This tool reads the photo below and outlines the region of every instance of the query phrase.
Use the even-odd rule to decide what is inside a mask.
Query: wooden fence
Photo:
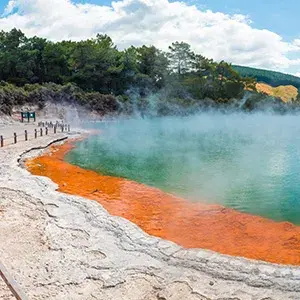
[[[24,130],[24,132],[22,133],[18,133],[18,135],[15,131],[12,136],[8,136],[4,137],[3,135],[0,135],[0,148],[11,144],[16,144],[21,141],[26,141],[34,139],[37,139],[38,137],[47,136],[53,134],[55,134],[61,132],[70,132],[70,126],[69,124],[46,122],[41,122],[38,124],[40,128],[37,128],[32,131]]]

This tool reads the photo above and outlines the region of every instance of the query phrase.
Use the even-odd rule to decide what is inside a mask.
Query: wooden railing
[[[18,135],[15,131],[12,136],[8,136],[4,137],[4,135],[0,135],[0,148],[11,144],[16,144],[21,141],[27,141],[31,139],[36,139],[45,135],[45,136],[58,133],[59,132],[70,132],[70,124],[54,123],[50,122],[46,125],[45,123],[39,123],[40,128],[37,129],[37,128],[30,132],[26,130],[25,129],[23,133],[18,133]]]

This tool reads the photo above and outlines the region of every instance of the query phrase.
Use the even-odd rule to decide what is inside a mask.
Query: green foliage
[[[9,83],[1,82],[0,87],[0,111],[10,115],[13,107],[26,104],[37,105],[41,109],[43,108],[46,102],[59,103],[65,103],[83,106],[90,110],[93,110],[100,114],[114,113],[118,113],[119,105],[117,99],[111,95],[104,95],[97,92],[93,92],[89,93],[85,92],[75,85],[73,84],[59,85],[52,83],[42,84],[44,85],[36,84],[27,84],[22,87],[18,87]]]
[[[266,95],[262,93],[255,93],[248,97],[244,104],[243,103],[242,109],[246,111],[254,111],[258,109],[267,111],[271,111],[279,113],[283,113],[286,112],[289,107],[283,102],[280,99]],[[289,108],[293,108],[295,107],[291,107]]]
[[[241,76],[251,78],[259,82],[263,82],[275,87],[282,85],[292,85],[296,87],[296,88],[300,88],[300,78],[295,76],[278,72],[266,70],[247,67],[234,65],[233,69],[237,71]]]
[[[183,42],[179,43],[180,42],[175,42],[169,47],[169,51],[168,56],[170,63],[170,70],[176,74],[181,75],[188,73],[192,68],[194,60],[195,54],[192,52],[191,47],[189,44]]]
[[[153,46],[148,47],[144,45],[143,47],[137,48],[137,59],[139,72],[148,76],[152,84],[155,89],[160,89],[165,85],[169,63],[169,61],[164,53]]]
[[[28,38],[20,30],[14,29],[9,32],[0,31],[0,99],[0,111],[10,113],[13,106],[31,103],[43,107],[46,101],[61,102],[67,102],[82,105],[101,114],[114,112],[133,113],[135,109],[143,111],[157,109],[161,114],[174,113],[182,108],[189,110],[205,105],[231,105],[244,96],[245,89],[255,91],[256,80],[252,78],[254,68],[250,73],[247,68],[235,67],[224,61],[216,62],[192,51],[189,44],[182,42],[176,42],[171,45],[167,54],[153,46],[132,47],[119,51],[109,36],[98,34],[95,38],[77,42],[73,41],[52,42],[42,38],[36,37]]]

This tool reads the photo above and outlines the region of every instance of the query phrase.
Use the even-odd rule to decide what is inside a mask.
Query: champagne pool
[[[186,248],[196,248],[209,249],[220,253],[277,263],[300,266],[300,228],[299,181],[300,177],[299,148],[300,127],[298,117],[294,116],[201,114],[197,116],[181,118],[163,118],[124,120],[115,123],[93,124],[92,128],[101,130],[101,134],[89,136],[86,140],[76,142],[72,140],[60,146],[54,145],[51,150],[38,157],[27,160],[26,165],[30,173],[41,176],[47,176],[57,183],[59,192],[78,195],[97,202],[103,206],[109,213],[129,220],[137,225],[148,234],[172,241]]]
[[[85,169],[93,170],[101,174],[129,179],[141,183],[158,188],[165,192],[184,198],[192,202],[198,202],[210,204],[217,204],[243,212],[264,217],[277,221],[286,221],[300,225],[300,116],[278,116],[262,114],[212,114],[208,113],[190,117],[179,117],[123,120],[115,123],[93,123],[93,129],[101,129],[101,134],[93,135],[78,143],[65,157],[66,161]]]

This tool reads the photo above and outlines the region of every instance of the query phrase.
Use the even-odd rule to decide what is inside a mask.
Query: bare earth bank
[[[103,207],[95,202],[74,196],[65,195],[55,191],[57,186],[47,178],[33,176],[19,165],[19,161],[30,148],[40,147],[44,148],[56,140],[64,138],[64,133],[21,143],[0,149],[0,256],[2,262],[21,286],[29,299],[98,299],[163,300],[196,299],[243,300],[254,299],[265,300],[300,299],[300,268],[276,265],[239,258],[235,258],[203,250],[186,250],[171,242],[147,235],[135,225],[127,220],[109,215]],[[14,299],[5,285],[0,281],[0,299]],[[38,155],[39,151],[36,150],[25,155]]]

